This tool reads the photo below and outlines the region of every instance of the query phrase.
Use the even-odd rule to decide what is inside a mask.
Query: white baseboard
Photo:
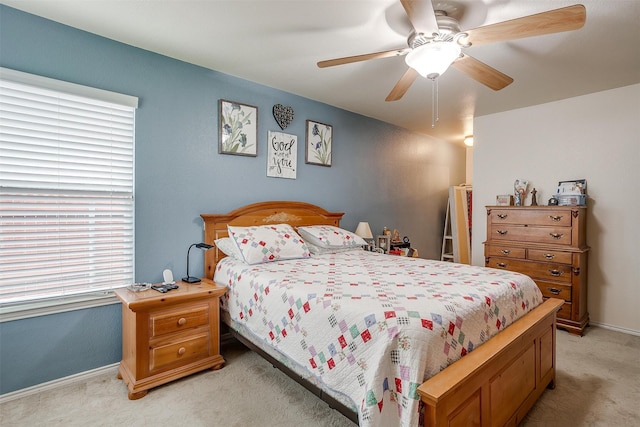
[[[104,366],[65,377],[40,384],[12,392],[0,395],[0,404],[24,397],[71,384],[113,371],[115,377],[120,362]]]
[[[601,328],[615,331],[619,332],[636,336],[640,336],[640,331],[624,328],[603,323],[590,321],[589,323],[594,326],[601,327]]]

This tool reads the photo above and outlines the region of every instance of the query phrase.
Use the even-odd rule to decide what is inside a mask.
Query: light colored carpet
[[[231,344],[222,348],[227,364],[220,371],[205,371],[154,389],[140,400],[128,401],[126,386],[116,378],[116,370],[90,379],[0,404],[0,423],[3,427],[16,426],[167,426],[203,426],[242,427],[252,425],[288,427],[310,426],[353,427],[351,422],[254,353],[239,344]],[[529,427],[536,426],[640,426],[640,337],[590,326],[582,338],[558,330],[557,388],[546,391],[521,425]]]

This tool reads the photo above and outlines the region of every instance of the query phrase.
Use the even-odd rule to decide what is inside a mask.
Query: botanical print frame
[[[219,153],[257,157],[257,140],[258,108],[251,105],[220,99],[219,104]]]
[[[332,165],[332,148],[333,126],[313,120],[306,120],[306,134],[305,157],[305,163],[329,167]]]
[[[297,173],[297,136],[281,132],[273,131],[268,131],[267,162],[267,176],[281,178],[296,179]]]

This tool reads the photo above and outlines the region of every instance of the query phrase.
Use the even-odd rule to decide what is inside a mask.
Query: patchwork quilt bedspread
[[[217,265],[214,281],[229,288],[222,303],[232,319],[247,326],[258,340],[264,341],[309,371],[327,387],[350,398],[358,409],[359,426],[417,426],[419,419],[419,396],[416,388],[425,380],[476,348],[542,302],[542,295],[533,281],[525,275],[501,270],[414,258],[386,255],[359,250],[251,266],[227,256]]]

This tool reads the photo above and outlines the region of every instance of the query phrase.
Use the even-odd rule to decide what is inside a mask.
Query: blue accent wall
[[[308,99],[127,45],[0,5],[0,66],[139,97],[139,107],[136,113],[135,188],[135,268],[137,281],[162,281],[162,270],[170,268],[177,279],[186,275],[186,255],[189,244],[202,241],[203,229],[199,213],[223,213],[246,204],[267,200],[298,200],[317,204],[331,211],[345,211],[342,227],[353,230],[359,221],[367,220],[376,234],[385,226],[399,229],[402,236],[407,234],[423,258],[439,258],[445,205],[449,186],[465,182],[465,149],[436,139]],[[0,394],[9,392],[119,361],[121,355],[120,306],[114,305],[8,322],[0,324]],[[225,99],[258,106],[258,157],[249,157],[218,154],[218,99]],[[298,137],[297,180],[266,177],[267,131],[281,131],[272,115],[272,106],[279,103],[294,108],[295,118],[285,131]],[[311,119],[333,125],[333,164],[331,168],[304,164],[305,119]],[[203,254],[192,250],[189,273],[199,275],[203,270]]]

